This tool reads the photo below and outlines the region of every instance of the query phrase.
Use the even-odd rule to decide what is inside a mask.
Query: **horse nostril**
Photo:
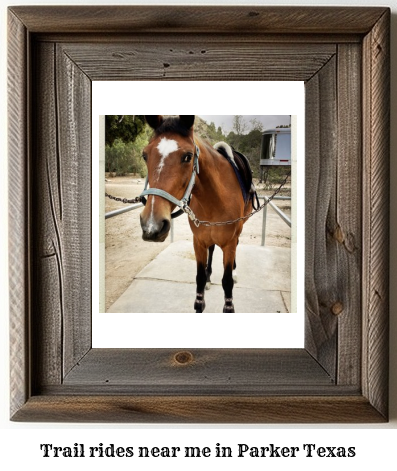
[[[165,219],[162,221],[163,225],[158,235],[161,236],[168,233],[170,229],[171,224],[169,219]]]
[[[170,230],[171,224],[169,219],[164,219],[157,222],[149,220],[149,222],[145,222],[141,217],[142,235],[143,240],[148,241],[157,242],[161,242],[165,240]]]

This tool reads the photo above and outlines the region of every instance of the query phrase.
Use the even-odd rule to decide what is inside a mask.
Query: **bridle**
[[[184,194],[181,200],[179,200],[167,192],[163,190],[156,188],[148,188],[149,183],[148,180],[148,176],[146,176],[145,185],[143,192],[138,197],[141,202],[145,205],[147,201],[145,196],[152,195],[159,196],[169,201],[181,209],[171,214],[171,218],[175,218],[183,214],[188,212],[187,209],[190,202],[192,192],[195,182],[196,175],[199,174],[199,158],[200,150],[196,143],[193,141],[195,147],[195,151],[193,165],[192,173],[188,184]]]

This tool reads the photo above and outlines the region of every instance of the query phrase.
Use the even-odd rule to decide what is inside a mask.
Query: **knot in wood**
[[[183,351],[176,354],[175,353],[174,360],[179,364],[187,364],[192,362],[194,358],[192,354],[188,351]]]
[[[343,311],[344,307],[342,303],[341,302],[337,302],[333,304],[331,308],[332,313],[336,316],[339,316]]]
[[[338,225],[335,230],[333,235],[334,239],[336,239],[338,243],[342,244],[343,243],[345,238],[342,228]]]

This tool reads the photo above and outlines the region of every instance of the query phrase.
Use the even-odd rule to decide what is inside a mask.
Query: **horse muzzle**
[[[171,227],[171,223],[169,219],[163,219],[156,222],[152,217],[146,220],[141,216],[140,221],[142,229],[142,237],[144,241],[157,242],[164,242],[168,235]]]

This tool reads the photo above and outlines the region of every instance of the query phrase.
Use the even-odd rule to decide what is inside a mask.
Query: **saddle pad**
[[[243,178],[244,185],[247,193],[249,193],[252,185],[252,171],[247,157],[234,149],[232,149],[235,162],[236,162],[238,169],[240,173]]]
[[[243,196],[245,202],[247,202],[252,192],[252,171],[247,157],[240,153],[224,142],[219,143],[215,144],[214,148],[224,157],[228,160],[236,174],[238,181],[240,185]]]

